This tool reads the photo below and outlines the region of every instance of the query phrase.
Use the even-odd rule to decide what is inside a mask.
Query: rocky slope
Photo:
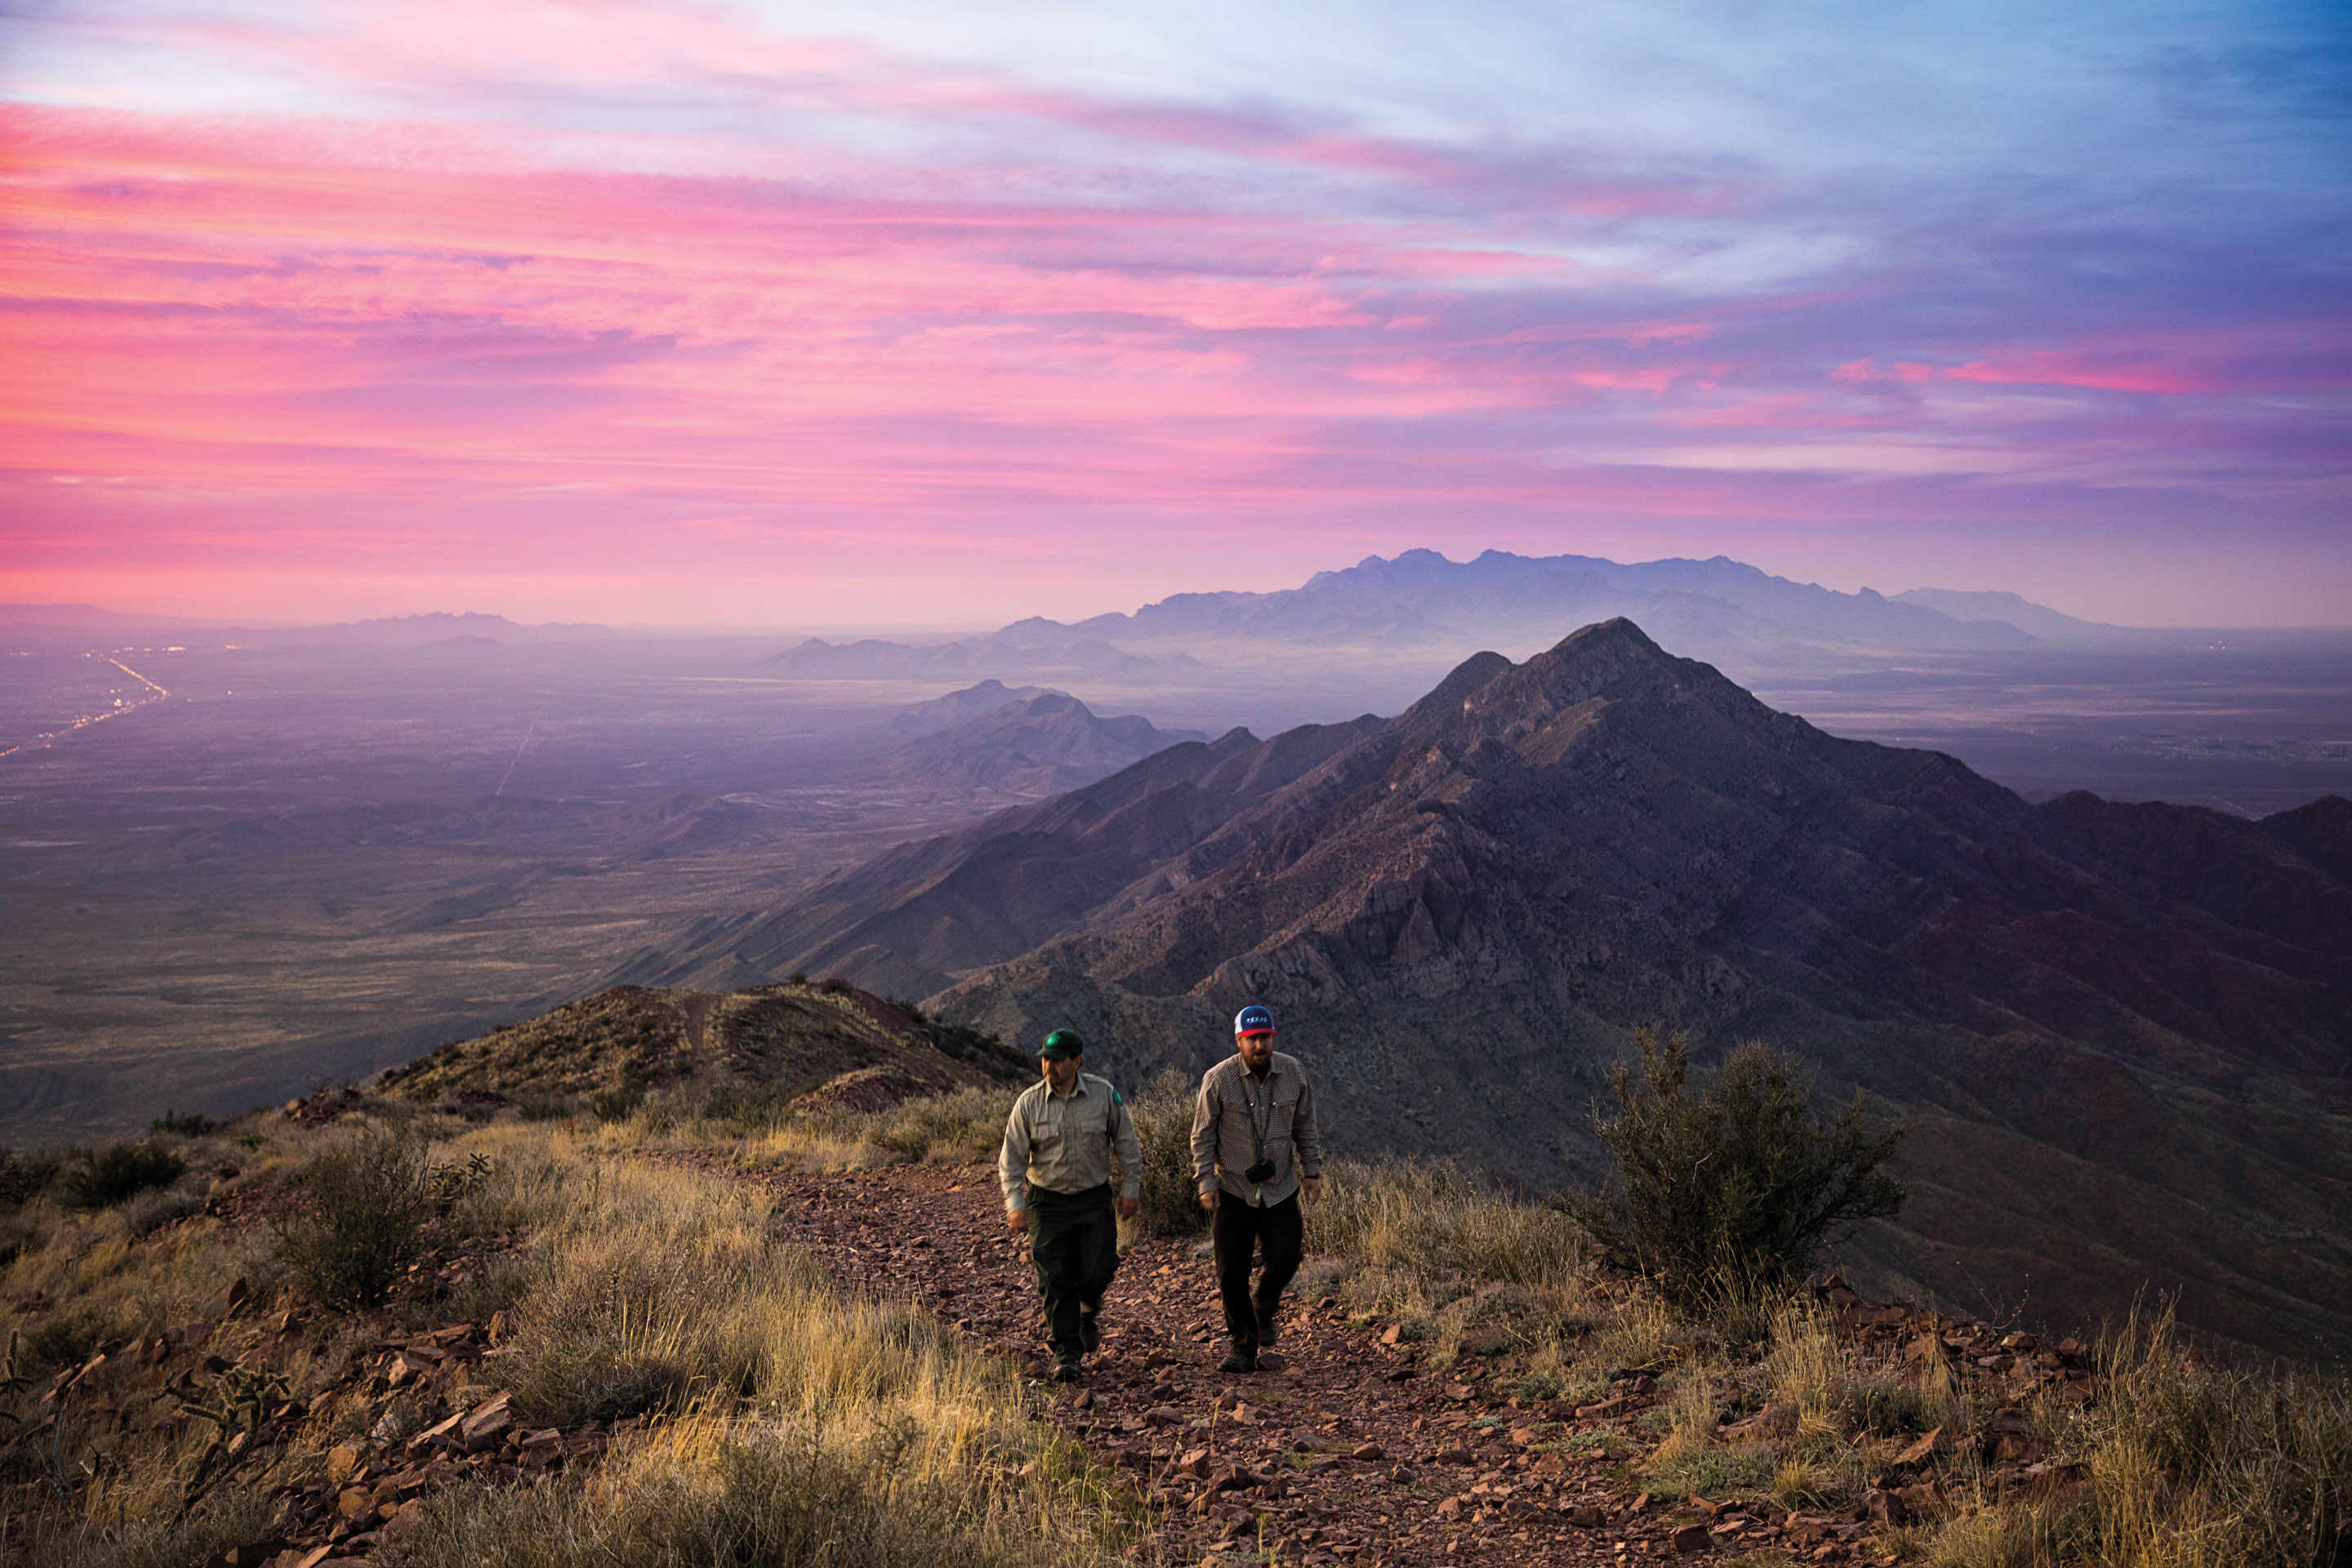
[[[1881,1281],[1985,1310],[1988,1280],[2051,1321],[2095,1323],[2148,1285],[2180,1293],[2183,1319],[2214,1333],[2296,1352],[2352,1342],[2352,1253],[2337,1220],[2352,1193],[2352,804],[2332,797],[2256,824],[2189,807],[2118,805],[2079,795],[2032,806],[1946,756],[1838,740],[1762,705],[1706,665],[1667,656],[1628,621],[1591,626],[1523,665],[1480,654],[1402,716],[1172,748],[1091,787],[888,854],[767,919],[723,931],[682,964],[740,984],[789,967],[887,964],[955,982],[935,999],[943,1016],[1018,1040],[1070,1023],[1122,1077],[1205,1066],[1223,1047],[1222,1020],[1247,999],[1270,1003],[1320,1079],[1341,1141],[1359,1149],[1454,1154],[1541,1184],[1598,1174],[1586,1115],[1635,1026],[1687,1028],[1704,1051],[1758,1037],[1801,1055],[1830,1097],[1859,1089],[1913,1125],[1906,1163],[1916,1194],[1901,1224],[1859,1238]]]
[[[378,1079],[386,1093],[413,1100],[565,1100],[658,1089],[732,1088],[804,1103],[870,1110],[961,1088],[1026,1081],[1034,1063],[975,1031],[942,1025],[834,979],[720,993],[623,985],[470,1040],[453,1042]]]
[[[1525,1564],[1622,1562],[1632,1555],[1778,1553],[1750,1562],[1883,1563],[1891,1560],[1890,1526],[1930,1528],[1963,1499],[2050,1495],[2079,1486],[2084,1467],[2055,1464],[2024,1417],[2038,1394],[2068,1410],[2092,1403],[2097,1388],[2084,1347],[1862,1300],[1833,1276],[1819,1295],[1852,1365],[1888,1368],[1899,1379],[1937,1362],[1992,1415],[1979,1446],[1943,1428],[1870,1445],[1869,1466],[1882,1483],[1861,1497],[1789,1507],[1710,1485],[1715,1497],[1673,1492],[1641,1479],[1667,1394],[1650,1375],[1629,1371],[1585,1400],[1522,1396],[1528,1362],[1506,1328],[1490,1346],[1442,1363],[1393,1321],[1362,1314],[1331,1296],[1299,1290],[1287,1300],[1282,1333],[1254,1378],[1218,1373],[1223,1331],[1212,1267],[1192,1240],[1135,1237],[1104,1302],[1103,1349],[1088,1358],[1086,1387],[1044,1411],[1146,1495],[1160,1515],[1156,1542],[1167,1562],[1216,1562],[1221,1550],[1310,1568],[1453,1563],[1483,1548]],[[779,1228],[866,1294],[921,1302],[972,1342],[1047,1373],[1026,1247],[1002,1227],[992,1166],[926,1163],[831,1176],[706,1163],[769,1193]],[[1718,1440],[1730,1453],[1762,1454],[1793,1414],[1774,1405],[1741,1419],[1725,1412]]]

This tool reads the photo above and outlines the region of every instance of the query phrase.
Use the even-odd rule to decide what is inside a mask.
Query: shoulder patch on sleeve
[[[1111,1091],[1112,1101],[1114,1105],[1123,1105],[1124,1101],[1118,1090],[1114,1086]]]

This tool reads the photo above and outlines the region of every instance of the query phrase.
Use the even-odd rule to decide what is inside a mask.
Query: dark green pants
[[[1074,1363],[1083,1355],[1083,1326],[1094,1318],[1118,1266],[1117,1223],[1111,1185],[1105,1184],[1076,1194],[1060,1194],[1031,1185],[1027,1190],[1032,1256],[1043,1300],[1049,1342],[1058,1362]]]

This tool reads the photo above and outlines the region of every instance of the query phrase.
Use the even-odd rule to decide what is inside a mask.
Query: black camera
[[[1263,1185],[1273,1178],[1276,1171],[1276,1164],[1272,1159],[1261,1159],[1244,1172],[1244,1179],[1255,1185]]]

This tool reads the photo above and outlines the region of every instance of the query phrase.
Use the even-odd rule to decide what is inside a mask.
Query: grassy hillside
[[[154,1135],[141,1152],[10,1163],[0,1170],[0,1564],[301,1564],[316,1551],[382,1563],[1032,1564],[1202,1562],[1198,1526],[1218,1484],[1132,1474],[1071,1435],[1071,1399],[900,1296],[859,1294],[792,1244],[754,1176],[831,1169],[877,1184],[908,1163],[970,1164],[992,1150],[1009,1091],[974,1087],[875,1113],[730,1095],[656,1094],[613,1118],[365,1096]],[[1313,1217],[1299,1300],[1346,1333],[1370,1387],[1402,1377],[1461,1399],[1460,1444],[1514,1456],[1463,1491],[1396,1467],[1395,1496],[1466,1551],[1547,1563],[1627,1539],[1635,1556],[1683,1539],[1747,1568],[1808,1561],[2002,1565],[2125,1563],[2152,1568],[2328,1562],[2346,1549],[2352,1399],[2340,1374],[2203,1364],[2155,1316],[2059,1345],[1853,1297],[1834,1285],[1694,1321],[1588,1268],[1575,1227],[1557,1207],[1486,1193],[1448,1166],[1342,1165]],[[1207,1553],[1226,1563],[1421,1562],[1393,1542],[1336,1556],[1260,1528]],[[1287,1447],[1274,1462],[1309,1511],[1327,1458]],[[1162,1093],[1141,1104],[1148,1149],[1165,1150],[1182,1110]],[[1589,1519],[1545,1479],[1567,1472],[1609,1496]],[[385,1258],[380,1302],[352,1297],[353,1262]],[[1162,1195],[1160,1226],[1181,1230],[1190,1216]]]
[[[108,1208],[76,1207],[68,1164],[12,1163],[0,1253],[0,1336],[8,1347],[0,1403],[0,1562],[126,1564],[303,1561],[312,1542],[388,1564],[643,1562],[1014,1564],[1097,1562],[1134,1538],[1139,1510],[1107,1488],[1078,1448],[1032,1418],[1034,1398],[1007,1363],[965,1352],[940,1324],[908,1307],[845,1296],[811,1262],[774,1244],[761,1203],[735,1182],[664,1156],[731,1142],[658,1104],[627,1120],[468,1121],[373,1099],[327,1126],[276,1114],[153,1142],[186,1164],[184,1175]],[[284,1243],[322,1203],[319,1173],[338,1158],[389,1143],[417,1157],[417,1246],[381,1305],[334,1310]]]

